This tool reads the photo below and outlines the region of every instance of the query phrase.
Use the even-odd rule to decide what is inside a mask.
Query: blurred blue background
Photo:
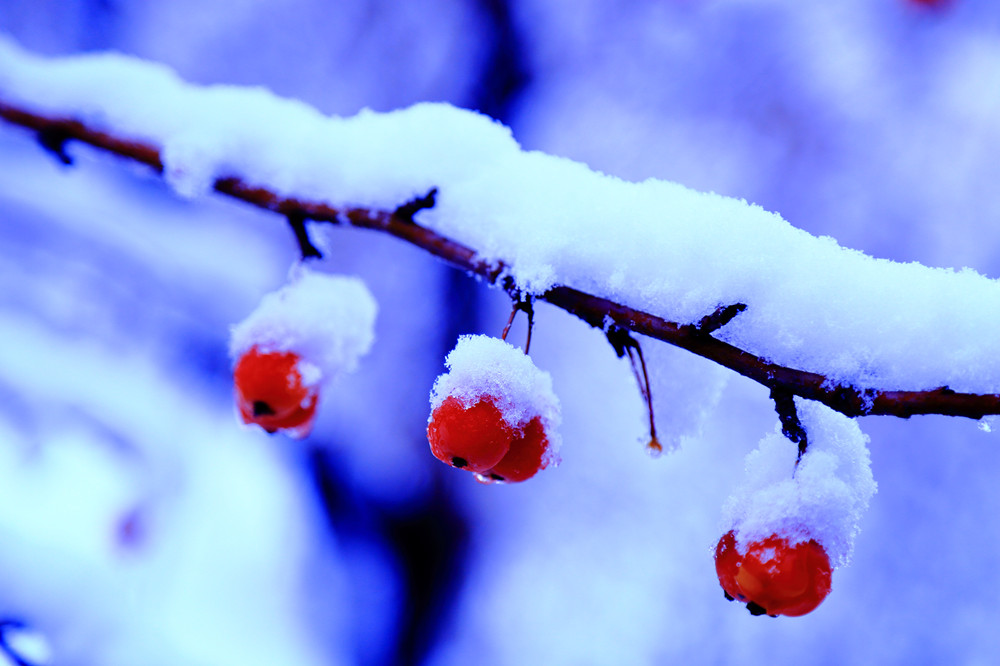
[[[232,413],[228,330],[283,281],[297,253],[291,236],[276,217],[219,198],[180,200],[152,174],[72,144],[76,167],[61,167],[18,128],[0,126],[0,623],[10,663],[51,664],[570,664],[994,663],[999,650],[1000,454],[995,436],[969,420],[863,418],[879,490],[863,523],[852,564],[834,574],[834,592],[818,610],[804,618],[756,618],[722,598],[711,560],[723,501],[742,477],[743,458],[777,422],[765,389],[681,353],[647,342],[662,379],[661,418],[684,436],[680,450],[654,461],[643,452],[644,409],[629,370],[598,333],[548,306],[540,306],[532,349],[537,364],[550,371],[563,404],[563,465],[517,487],[484,487],[428,456],[425,432],[430,385],[460,332],[500,333],[508,312],[507,299],[393,239],[342,229],[323,237],[330,270],[362,275],[380,302],[377,346],[356,374],[340,378],[325,399],[316,433],[300,443],[241,428]],[[1000,10],[990,0],[798,2],[794,0],[582,0],[569,4],[529,0],[323,1],[315,0],[0,0],[0,31],[46,56],[109,48],[170,65],[191,82],[261,85],[334,114],[393,109],[429,99],[480,110],[508,123],[523,146],[572,158],[626,179],[662,178],[748,200],[779,213],[794,225],[879,257],[1000,275]],[[687,420],[669,415],[670,390],[703,394],[705,412]]]

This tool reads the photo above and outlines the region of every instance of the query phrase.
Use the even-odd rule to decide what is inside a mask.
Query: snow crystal
[[[301,103],[278,98],[264,89],[189,85],[165,68],[111,53],[47,60],[26,54],[11,42],[0,39],[0,99],[52,114],[73,117],[160,146],[168,181],[185,197],[208,191],[216,177],[235,176],[297,198],[391,210],[437,186],[437,206],[419,212],[417,222],[475,249],[482,260],[503,263],[519,288],[535,295],[561,283],[679,323],[693,323],[722,305],[745,303],[748,309],[714,335],[751,353],[781,365],[824,374],[832,383],[911,391],[946,386],[961,392],[990,393],[1000,390],[1000,283],[972,271],[937,269],[876,259],[794,228],[781,217],[749,203],[657,180],[630,182],[596,172],[577,162],[521,149],[509,129],[483,115],[442,104],[423,104],[387,113],[365,111],[350,119],[327,117]]]
[[[554,455],[558,451],[559,441],[556,430],[561,420],[559,401],[553,390],[550,374],[538,368],[527,354],[503,340],[484,335],[467,335],[461,337],[445,361],[448,372],[439,376],[434,383],[430,398],[432,412],[448,397],[454,397],[466,406],[471,406],[485,396],[490,396],[508,424],[515,429],[522,429],[534,416],[539,416],[549,441],[549,452]]]
[[[230,351],[234,360],[256,345],[262,352],[289,351],[297,353],[306,363],[301,364],[304,383],[311,384],[328,380],[339,373],[353,371],[361,357],[369,351],[374,342],[374,327],[378,304],[360,278],[320,273],[299,265],[293,272],[288,285],[263,297],[258,307],[232,330]]]
[[[808,434],[808,449],[796,467],[798,446],[780,434],[780,426],[762,440],[758,448],[747,456],[745,480],[725,504],[726,530],[735,529],[739,548],[776,533],[794,542],[814,539],[824,547],[834,566],[842,566],[849,561],[861,517],[876,489],[871,469],[866,437],[853,419],[845,417],[818,403],[795,399],[800,419]]]

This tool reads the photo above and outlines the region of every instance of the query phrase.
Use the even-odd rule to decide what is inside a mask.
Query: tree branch
[[[711,334],[745,309],[743,304],[725,304],[696,324],[679,324],[567,286],[557,286],[534,296],[575,315],[592,326],[606,331],[612,325],[666,342],[718,363],[776,392],[818,401],[847,416],[888,415],[905,418],[915,415],[934,414],[975,418],[1000,413],[1000,394],[961,394],[944,387],[922,391],[891,391],[851,386],[836,386],[823,375],[777,365],[715,338]],[[433,205],[435,191],[391,211],[335,206],[323,202],[281,197],[265,186],[250,184],[236,177],[218,178],[213,187],[218,192],[291,219],[306,219],[379,231],[397,237],[465,271],[505,288],[513,286],[505,264],[480,260],[474,250],[413,222],[414,214]],[[0,102],[0,118],[34,131],[44,140],[58,137],[56,156],[63,160],[65,141],[75,140],[146,165],[162,174],[163,164],[158,147],[100,131],[71,118],[52,118]]]

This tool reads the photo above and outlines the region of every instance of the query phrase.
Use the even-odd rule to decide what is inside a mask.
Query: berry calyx
[[[243,423],[256,424],[271,434],[279,430],[287,430],[292,436],[303,437],[310,431],[315,417],[318,390],[315,384],[305,384],[302,372],[303,362],[297,353],[286,351],[262,352],[255,346],[240,357],[234,369],[234,389],[237,408]]]
[[[738,552],[734,531],[730,531],[721,538],[716,548],[715,561],[717,574],[727,598],[744,601],[752,614],[800,616],[813,611],[830,593],[832,570],[828,556],[822,546],[813,539],[792,545],[786,538],[775,535],[749,543],[745,553]]]
[[[509,451],[514,433],[492,400],[486,397],[467,407],[454,397],[449,395],[433,412],[427,430],[428,439],[433,454],[440,460],[455,467],[478,473],[485,473],[500,462]]]
[[[532,477],[539,471],[547,466],[546,455],[549,443],[543,426],[539,417],[534,417],[525,427],[522,433],[515,435],[511,442],[509,450],[503,458],[483,475],[490,480],[508,482],[520,482]]]

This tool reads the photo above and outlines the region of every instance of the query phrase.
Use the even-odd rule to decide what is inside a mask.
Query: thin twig
[[[626,331],[662,340],[720,364],[770,389],[779,388],[791,394],[820,402],[848,416],[889,415],[904,418],[921,414],[938,414],[978,419],[987,415],[1000,414],[1000,394],[957,393],[946,387],[921,391],[883,390],[860,386],[838,386],[821,374],[780,366],[706,334],[706,325],[681,324],[566,286],[556,286],[535,297],[565,310],[593,326],[606,331],[610,323]],[[395,211],[340,207],[323,202],[281,197],[266,186],[249,184],[237,177],[226,177],[215,181],[214,190],[258,207],[287,215],[297,213],[313,221],[347,225],[388,233],[493,284],[508,274],[508,266],[501,262],[486,262],[474,250],[398,215]],[[162,174],[163,165],[158,148],[92,128],[74,119],[48,117],[0,102],[0,118],[38,132],[57,131],[72,139],[147,165]],[[733,313],[739,304],[735,304],[722,309],[726,314]]]

